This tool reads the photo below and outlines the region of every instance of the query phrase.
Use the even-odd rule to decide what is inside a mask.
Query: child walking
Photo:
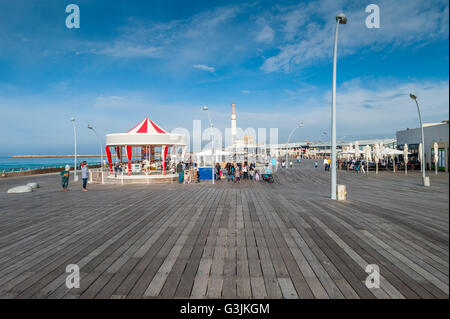
[[[87,162],[85,160],[82,164],[81,172],[83,184],[82,192],[87,192],[87,184],[89,176],[89,170],[87,166]]]
[[[61,179],[61,183],[63,191],[68,191],[69,177],[70,170],[70,166],[68,165],[66,165],[64,170],[60,173]]]
[[[235,170],[235,183],[238,182],[236,183],[240,183],[240,170],[238,166]]]

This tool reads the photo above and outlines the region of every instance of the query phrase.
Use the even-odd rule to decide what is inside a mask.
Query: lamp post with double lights
[[[104,183],[103,170],[103,148],[100,137],[99,136],[95,129],[89,124],[88,124],[87,128],[93,131],[97,138],[100,149],[101,159],[100,169],[101,169],[102,184]]]
[[[304,124],[303,123],[299,123],[290,133],[288,137],[288,139],[286,145],[286,167],[290,166],[289,165],[288,146],[291,138],[291,137],[295,131],[297,129],[304,126]]]

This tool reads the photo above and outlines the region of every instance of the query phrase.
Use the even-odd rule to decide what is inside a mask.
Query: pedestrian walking
[[[238,182],[236,183],[240,183],[240,173],[241,173],[239,168],[238,166],[235,170],[235,183]]]
[[[81,174],[83,185],[82,190],[83,192],[87,192],[87,183],[89,176],[89,170],[87,166],[87,162],[85,160],[82,164],[81,170]]]
[[[365,163],[363,159],[361,162],[361,170],[364,175],[365,173],[365,167],[364,169]]]
[[[318,168],[318,163],[316,160],[314,163],[315,168]]]
[[[255,170],[255,181],[258,182],[260,181],[260,175],[258,170]]]
[[[61,179],[61,183],[63,191],[68,191],[69,178],[70,170],[70,166],[68,165],[66,165],[64,170],[60,173]]]

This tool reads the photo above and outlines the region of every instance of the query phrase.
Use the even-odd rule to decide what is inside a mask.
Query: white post
[[[88,123],[88,128],[92,130],[96,136],[97,138],[98,143],[100,148],[101,162],[100,168],[102,172],[102,184],[104,184],[103,171],[103,146],[100,138],[98,134],[94,128],[90,125]]]
[[[423,185],[425,186],[429,186],[429,180],[427,180],[425,173],[425,155],[424,151],[425,149],[424,136],[424,132],[422,120],[419,105],[417,99],[417,98],[414,94],[410,94],[410,96],[415,102],[417,107],[419,118],[421,129],[422,149],[422,164],[421,162],[422,168],[422,173]]]
[[[216,183],[215,182],[215,154],[214,139],[213,126],[211,122],[211,131],[212,145],[211,149],[212,153],[212,184]]]
[[[75,119],[73,116],[71,119],[73,125],[74,135],[74,182],[76,182],[78,181],[77,170],[77,147],[76,134]]]
[[[333,68],[332,91],[332,99],[331,122],[331,199],[336,200],[336,75],[337,53],[337,48],[339,21],[340,20],[336,19],[336,26],[334,47],[333,62]]]
[[[336,27],[334,47],[333,62],[333,70],[332,93],[332,110],[331,119],[332,117],[331,126],[331,163],[331,199],[336,200],[336,138],[336,78],[337,56],[338,32],[339,24],[346,24],[347,20],[346,16],[342,13],[336,16]]]
[[[204,105],[203,110],[207,112],[211,130],[211,143],[212,143],[211,147],[212,165],[212,184],[214,184],[215,163],[215,158],[214,145],[214,141],[213,126],[209,112],[209,110],[207,106],[205,106]]]
[[[424,151],[425,149],[424,136],[424,132],[422,120],[419,105],[416,98],[415,100],[417,107],[419,118],[421,129],[422,148],[422,175],[423,181],[425,184],[425,155]]]

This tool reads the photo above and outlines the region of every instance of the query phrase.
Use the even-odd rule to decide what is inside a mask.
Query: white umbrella
[[[349,143],[349,144],[347,151],[343,154],[354,154],[353,143]],[[347,160],[351,157],[347,156]]]
[[[404,152],[396,149],[388,148],[384,148],[381,152],[382,155],[389,156],[396,155],[400,155],[404,154]]]
[[[408,154],[408,145],[406,144],[404,144],[403,157],[404,157],[405,169],[405,174],[407,174],[407,170],[408,156],[409,152]]]
[[[364,148],[364,156],[366,161],[367,169],[367,173],[369,170],[369,162],[371,159],[371,150],[369,145],[366,145]]]
[[[437,168],[439,159],[438,152],[438,145],[435,141],[433,145],[434,151],[434,156],[435,170],[435,174],[437,174]]]
[[[372,154],[371,147],[367,145],[367,150],[368,154],[367,152],[368,157],[367,157],[369,161],[372,161]]]
[[[418,149],[418,159],[420,163],[422,164],[422,148],[422,146],[423,148],[422,143],[420,143]],[[421,164],[421,168],[422,168],[422,166]]]
[[[356,149],[352,149],[348,150],[346,150],[339,152],[342,154],[347,154],[345,155],[354,154],[356,153]]]
[[[376,174],[378,174],[378,162],[381,156],[380,151],[380,146],[379,144],[375,144],[374,159],[375,157],[376,167]]]
[[[355,158],[358,159],[359,159],[360,155],[359,143],[357,140],[355,143]]]
[[[380,142],[379,145],[379,150],[380,154],[379,156],[380,160],[382,158],[384,158],[385,154],[384,156],[383,151],[385,149],[384,144]]]

